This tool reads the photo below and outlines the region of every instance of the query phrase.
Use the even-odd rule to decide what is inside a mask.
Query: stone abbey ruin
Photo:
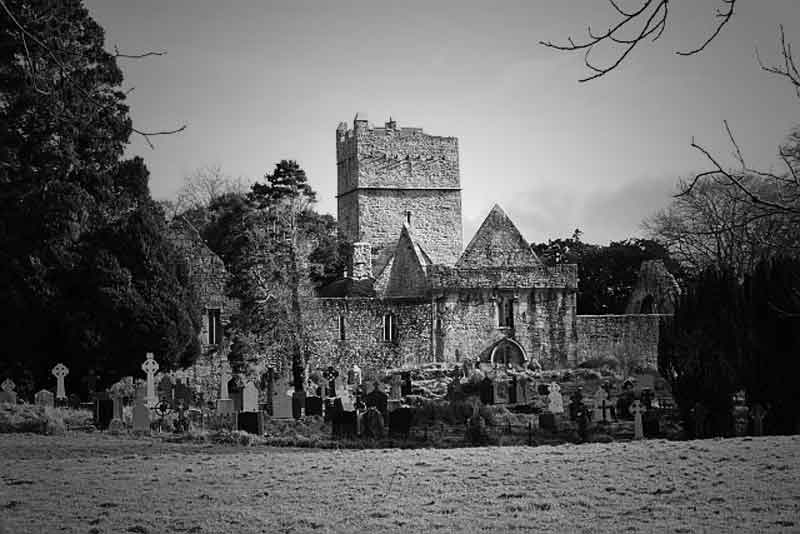
[[[678,286],[660,262],[646,262],[625,315],[576,315],[576,293],[580,280],[580,265],[544,266],[506,213],[496,204],[465,248],[462,243],[461,187],[457,138],[428,135],[420,128],[400,127],[391,119],[381,127],[373,126],[359,113],[351,126],[341,122],[336,130],[338,224],[342,237],[353,244],[351,264],[345,277],[303,300],[309,370],[362,368],[366,376],[379,376],[387,369],[418,367],[437,362],[453,365],[469,362],[537,369],[570,369],[588,361],[613,360],[626,368],[655,369],[657,359],[658,325],[664,313],[671,313]],[[184,250],[200,283],[205,310],[202,339],[206,352],[186,374],[189,381],[207,382],[212,396],[220,365],[226,358],[223,341],[224,325],[238,304],[225,296],[226,268],[190,227],[177,218],[172,225],[173,238]],[[286,374],[281,362],[263,361],[260,368]]]

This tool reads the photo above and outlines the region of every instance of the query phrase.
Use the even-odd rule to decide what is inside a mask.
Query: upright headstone
[[[330,366],[323,372],[323,377],[325,380],[325,386],[326,386],[324,395],[326,398],[333,397],[337,397],[336,393],[335,380],[339,374],[337,370],[334,367]]]
[[[16,404],[17,400],[15,389],[16,385],[10,378],[6,378],[0,385],[0,403]]]
[[[611,403],[608,402],[608,392],[601,385],[594,394],[594,408],[592,411],[592,418],[596,423],[601,421],[606,422],[611,420]]]
[[[492,380],[487,376],[480,382],[479,389],[480,399],[482,403],[487,405],[494,404],[494,388]]]
[[[342,403],[342,407],[345,412],[354,412],[356,408],[355,407],[355,398],[349,390],[345,390],[340,396]]]
[[[344,395],[347,389],[345,379],[341,376],[337,376],[334,381],[335,385],[335,396],[340,397]]]
[[[67,394],[66,394],[64,378],[70,373],[67,367],[61,363],[59,363],[52,369],[51,374],[55,377],[57,382],[56,387],[56,392],[55,396],[56,400],[62,401],[67,399]]]
[[[54,395],[51,391],[43,389],[35,394],[35,404],[41,406],[50,407],[54,407]]]
[[[393,374],[391,377],[390,388],[390,399],[398,401],[402,399],[402,379],[401,375],[397,374]]]
[[[348,374],[348,383],[353,384],[351,385],[357,386],[361,385],[363,376],[361,368],[356,364],[354,364]]]
[[[527,404],[531,401],[528,397],[528,381],[527,377],[523,376],[518,376],[516,380],[515,386],[516,390],[516,400],[517,404]]]
[[[494,403],[497,404],[508,404],[509,400],[509,388],[508,381],[502,378],[498,378],[492,382]]]
[[[108,430],[113,434],[118,434],[124,430],[123,401],[123,396],[119,391],[115,391],[111,394],[111,398],[113,405],[113,416],[111,422],[109,423]]]
[[[411,372],[407,371],[402,373],[402,377],[401,390],[403,396],[411,395],[412,391],[412,385]]]
[[[133,432],[149,432],[150,428],[150,412],[146,402],[147,394],[147,390],[140,387],[138,387],[136,391],[136,398],[134,402],[133,413]]]
[[[166,402],[170,407],[174,407],[174,402],[173,393],[174,387],[171,378],[167,375],[163,375],[159,382],[157,387],[158,397],[160,402]]]
[[[548,402],[549,400],[548,408],[551,413],[555,414],[559,414],[564,413],[563,400],[562,394],[560,392],[561,389],[558,383],[552,382],[549,387]]]
[[[227,361],[223,361],[220,367],[220,393],[217,402],[217,415],[229,415],[234,413],[234,404],[232,399],[230,399],[228,387],[231,378],[230,373],[230,366]]]
[[[634,417],[634,439],[643,439],[644,435],[643,430],[642,414],[646,411],[646,408],[642,405],[641,401],[637,399],[630,405],[629,411]]]
[[[148,407],[154,406],[158,403],[158,399],[156,395],[154,380],[155,373],[158,371],[159,367],[158,363],[154,359],[153,353],[147,353],[145,362],[143,362],[141,368],[146,374],[146,391],[144,401]]]
[[[184,407],[184,409],[191,407],[193,404],[193,397],[191,389],[179,378],[176,382],[174,390],[174,396],[176,404],[179,403]]]
[[[287,419],[292,417],[292,398],[290,394],[288,394],[289,388],[288,382],[284,378],[279,378],[274,382],[272,404],[272,416],[275,418]]]
[[[763,422],[767,412],[763,405],[759,403],[755,403],[752,408],[751,412],[753,424],[753,435],[758,436],[762,436],[764,432]]]
[[[259,410],[258,399],[259,392],[254,382],[248,381],[245,385],[242,394],[242,412],[255,412]]]

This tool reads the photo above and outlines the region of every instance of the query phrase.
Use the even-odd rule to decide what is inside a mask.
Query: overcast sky
[[[319,195],[319,210],[336,214],[335,129],[340,121],[351,121],[357,111],[379,126],[391,115],[402,126],[419,126],[430,134],[459,137],[465,243],[496,201],[504,208],[531,242],[566,236],[579,227],[587,241],[603,243],[640,234],[642,219],[668,203],[678,177],[707,168],[701,156],[688,147],[692,136],[733,164],[722,123],[727,118],[752,165],[777,166],[777,145],[799,120],[800,102],[786,84],[760,71],[753,54],[756,45],[765,59],[776,58],[779,23],[800,47],[800,0],[740,0],[735,17],[715,42],[701,55],[684,59],[673,52],[698,45],[714,27],[718,0],[686,0],[671,3],[669,26],[661,40],[634,52],[617,72],[585,85],[576,81],[585,74],[581,56],[547,50],[537,42],[583,36],[588,23],[601,30],[613,19],[612,8],[600,0],[438,1],[333,1],[87,0],[90,12],[106,30],[107,45],[128,53],[165,49],[167,56],[122,62],[134,124],[142,130],[162,130],[188,123],[185,133],[156,139],[155,151],[134,135],[129,153],[143,155],[151,172],[151,189],[156,199],[172,197],[187,174],[200,167],[219,164],[225,172],[251,180],[259,179],[282,158],[298,160]]]

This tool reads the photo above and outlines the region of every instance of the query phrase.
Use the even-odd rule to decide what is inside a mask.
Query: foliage
[[[795,406],[800,390],[797,379],[800,368],[795,356],[800,346],[800,261],[779,258],[761,262],[751,275],[739,279],[732,272],[710,268],[703,272],[681,296],[673,319],[663,325],[659,342],[659,371],[671,383],[673,392],[685,421],[689,422],[691,409],[700,402],[711,412],[716,434],[725,434],[731,431],[732,397],[737,390],[744,389],[751,405],[758,402],[769,406],[772,412],[771,432],[793,432],[799,420]]]
[[[533,251],[547,264],[578,264],[580,281],[577,297],[577,310],[579,314],[615,314],[624,313],[627,301],[637,280],[641,263],[646,260],[661,259],[672,273],[680,275],[680,268],[670,257],[666,248],[653,240],[633,238],[621,241],[613,242],[606,246],[585,243],[580,240],[580,232],[576,230],[572,238],[551,240],[546,244],[532,244]]]
[[[85,427],[92,424],[93,418],[91,411],[59,407],[47,407],[28,404],[0,404],[0,433],[35,433],[51,435],[56,434],[63,434],[68,427]]]
[[[149,196],[147,171],[141,159],[121,160],[124,149],[133,130],[121,86],[122,74],[113,55],[103,50],[104,32],[79,1],[14,0],[3,3],[6,11],[0,19],[0,300],[4,302],[0,316],[0,330],[8,356],[0,364],[0,374],[13,376],[23,392],[31,393],[34,385],[52,380],[48,370],[59,360],[70,368],[68,383],[77,386],[89,367],[97,367],[107,379],[132,372],[146,351],[154,351],[165,368],[191,360],[197,353],[196,338],[199,322],[184,268],[165,238],[162,212]]]

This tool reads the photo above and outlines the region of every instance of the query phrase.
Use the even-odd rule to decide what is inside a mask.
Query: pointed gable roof
[[[432,263],[429,257],[416,240],[410,227],[404,223],[395,250],[388,282],[385,292],[387,296],[417,296],[423,294],[427,288],[427,280],[426,267]]]
[[[457,268],[473,269],[487,267],[525,267],[540,266],[541,262],[532,251],[529,244],[523,237],[515,225],[499,205],[495,204],[456,264]]]

